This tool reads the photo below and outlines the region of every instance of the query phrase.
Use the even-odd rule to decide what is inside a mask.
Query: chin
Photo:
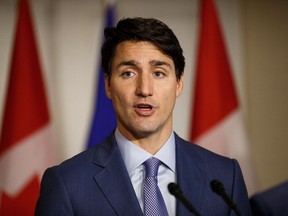
[[[159,132],[159,128],[157,127],[138,127],[137,129],[136,127],[135,133],[142,137],[146,137],[157,132],[158,130]]]

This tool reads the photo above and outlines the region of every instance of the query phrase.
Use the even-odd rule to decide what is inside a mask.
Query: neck
[[[153,155],[156,154],[167,141],[171,135],[172,131],[172,129],[169,130],[164,132],[162,131],[159,133],[154,133],[143,135],[134,135],[131,133],[123,133],[123,131],[119,128],[120,133],[130,141],[134,144],[138,146],[148,152]]]

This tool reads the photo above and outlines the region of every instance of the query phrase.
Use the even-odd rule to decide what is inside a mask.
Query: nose
[[[138,76],[136,91],[136,95],[138,96],[145,97],[152,96],[153,94],[153,81],[149,74],[142,74]]]

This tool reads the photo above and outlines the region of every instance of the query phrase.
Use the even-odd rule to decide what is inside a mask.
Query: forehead
[[[132,60],[136,62],[142,63],[154,61],[156,61],[154,60],[166,62],[174,68],[174,64],[172,58],[169,56],[165,54],[156,46],[150,42],[146,41],[124,41],[117,45],[115,52],[114,58],[113,62],[117,64],[122,61],[130,61]]]

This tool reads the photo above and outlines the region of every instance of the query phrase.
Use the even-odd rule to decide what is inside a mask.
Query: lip
[[[136,113],[140,116],[144,116],[146,117],[151,116],[155,113],[156,109],[156,107],[151,104],[147,103],[138,103],[133,106],[133,107]]]

